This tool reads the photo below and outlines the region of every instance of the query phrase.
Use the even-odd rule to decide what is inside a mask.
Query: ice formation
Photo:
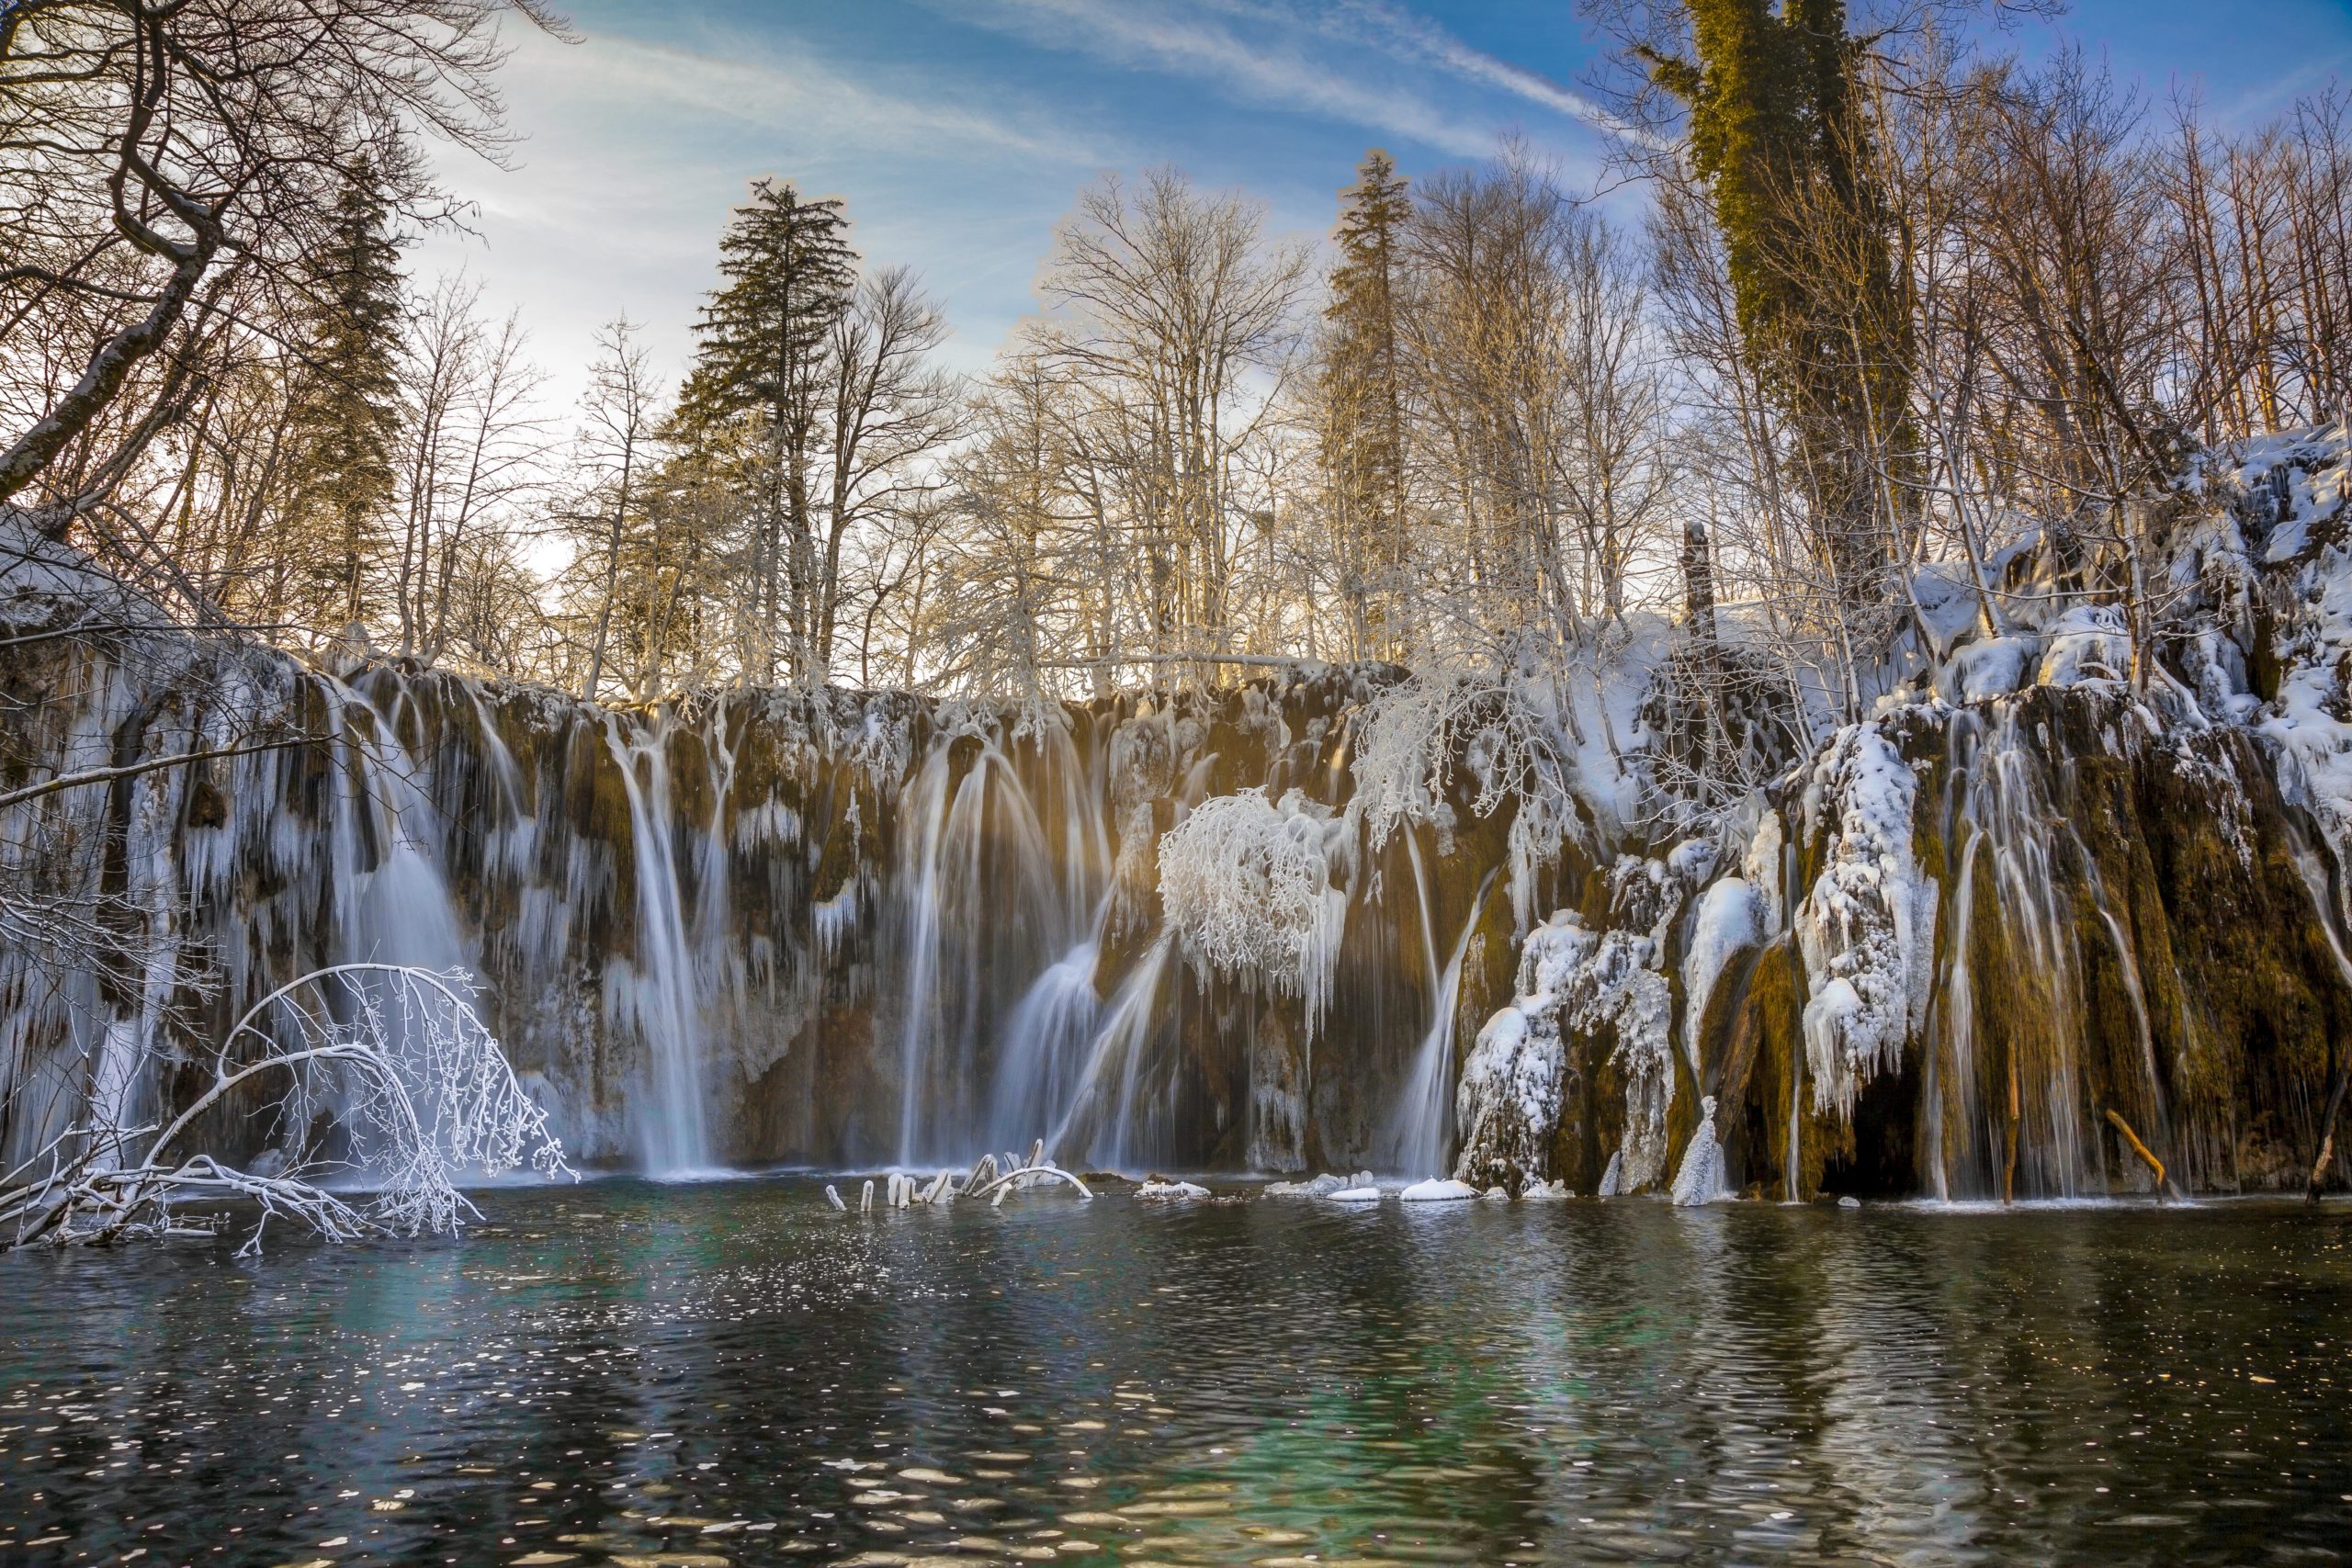
[[[1807,838],[1830,834],[1822,871],[1796,911],[1795,925],[1807,973],[1810,997],[1803,1015],[1808,1072],[1815,1107],[1849,1114],[1861,1085],[1898,1060],[1909,1033],[1924,1020],[1933,940],[1936,886],[1920,877],[1913,858],[1911,824],[1918,782],[1885,734],[1872,722],[1843,728],[1812,768],[1803,803]]]
[[[1444,1202],[1475,1200],[1481,1196],[1479,1190],[1463,1181],[1440,1179],[1431,1179],[1408,1185],[1399,1192],[1400,1201],[1411,1203]]]

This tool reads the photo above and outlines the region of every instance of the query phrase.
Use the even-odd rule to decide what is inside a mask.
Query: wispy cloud
[[[1333,61],[1313,59],[1297,49],[1297,27],[1246,37],[1205,16],[1202,6],[1171,6],[1142,0],[1099,6],[1091,0],[961,0],[944,13],[1045,47],[1079,51],[1114,64],[1151,69],[1210,83],[1224,93],[1258,106],[1299,110],[1371,129],[1458,156],[1477,156],[1493,150],[1496,128],[1446,112],[1397,82],[1367,82]],[[1260,12],[1262,19],[1295,23],[1297,17]],[[1238,7],[1224,7],[1228,17],[1243,14]]]
[[[998,157],[1008,155],[1073,165],[1101,164],[1112,150],[1032,110],[1011,114],[929,90],[922,97],[890,90],[808,54],[776,57],[747,39],[725,54],[687,50],[636,39],[592,33],[546,63],[564,73],[571,93],[606,99],[617,114],[631,115],[655,104],[697,117],[719,116],[759,129],[787,131],[808,145]]]
[[[1465,81],[1502,91],[1535,107],[1606,130],[1614,130],[1615,121],[1601,107],[1541,73],[1473,47],[1440,25],[1385,0],[1336,0],[1327,14],[1347,24],[1353,35],[1378,41],[1398,58],[1432,64]]]

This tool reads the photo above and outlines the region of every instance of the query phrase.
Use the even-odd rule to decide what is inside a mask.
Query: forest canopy
[[[2342,416],[2352,390],[2352,125],[2333,85],[2253,130],[2217,130],[2186,99],[2154,98],[2074,50],[2020,59],[1996,7],[1744,0],[1588,6],[1610,49],[1600,88],[1619,137],[1606,199],[1510,142],[1483,164],[1407,174],[1376,148],[1344,180],[1327,243],[1283,241],[1259,200],[1156,167],[1086,186],[1043,249],[1035,314],[978,377],[950,373],[946,309],[910,270],[860,248],[854,201],[762,176],[711,243],[715,274],[683,378],[657,368],[626,314],[605,329],[577,408],[550,407],[519,320],[492,317],[467,278],[416,276],[409,242],[468,213],[430,175],[432,142],[499,159],[511,135],[494,86],[506,27],[564,28],[533,0],[18,0],[0,15],[0,500],[51,538],[71,538],[189,624],[239,629],[323,657],[396,655],[639,703],[693,686],[842,682],[991,697],[1078,697],[1294,660],[1388,661],[1453,682],[1586,679],[1633,656],[1812,728],[1864,712],[1903,663],[2005,629],[2003,559],[2030,527],[2089,593],[2121,606],[2144,661],[2161,592],[2144,565],[2196,453],[2258,432]],[[1930,567],[1963,585],[1973,625],[1930,624],[1917,584]]]

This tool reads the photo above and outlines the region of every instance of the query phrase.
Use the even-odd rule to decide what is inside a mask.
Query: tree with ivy
[[[1318,368],[1318,449],[1335,538],[1343,552],[1342,568],[1362,654],[1390,658],[1403,655],[1410,639],[1402,609],[1410,545],[1406,483],[1406,415],[1398,340],[1403,233],[1412,213],[1407,183],[1385,150],[1369,150],[1345,198],[1336,234],[1339,258],[1329,276],[1330,301],[1325,310]]]
[[[1688,53],[1652,40],[1634,45],[1652,84],[1676,100],[1687,116],[1689,158],[1710,194],[1723,240],[1745,353],[1760,383],[1781,409],[1792,435],[1791,480],[1809,502],[1820,554],[1842,603],[1858,606],[1884,601],[1897,513],[1907,505],[1908,316],[1896,275],[1889,208],[1871,171],[1871,124],[1858,77],[1865,41],[1849,34],[1843,0],[1679,0]]]

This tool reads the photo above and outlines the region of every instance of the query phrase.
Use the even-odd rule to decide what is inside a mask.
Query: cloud
[[[1089,0],[996,0],[985,5],[965,2],[945,10],[959,20],[1013,34],[1035,45],[1080,51],[1122,66],[1143,67],[1204,80],[1252,104],[1308,112],[1407,139],[1456,156],[1476,157],[1493,151],[1496,128],[1452,116],[1396,84],[1369,82],[1330,62],[1306,59],[1285,39],[1244,36],[1203,18],[1198,5],[1177,9],[1136,0],[1106,6]],[[1298,19],[1283,13],[1258,13],[1262,19],[1283,23]]]
[[[1375,36],[1397,57],[1433,64],[1465,81],[1498,89],[1552,112],[1609,131],[1617,129],[1615,120],[1597,104],[1540,73],[1474,48],[1443,28],[1385,0],[1339,0],[1327,14],[1350,24],[1359,36]]]
[[[887,90],[797,49],[790,59],[778,58],[744,39],[722,55],[596,32],[570,46],[548,44],[526,51],[514,63],[523,70],[559,73],[567,96],[601,98],[608,110],[628,118],[655,106],[703,118],[715,115],[763,130],[788,131],[806,144],[868,151],[882,149],[1000,160],[1006,155],[1064,164],[1094,165],[1103,163],[1106,148],[1033,112],[1010,115],[929,91],[921,97]]]

